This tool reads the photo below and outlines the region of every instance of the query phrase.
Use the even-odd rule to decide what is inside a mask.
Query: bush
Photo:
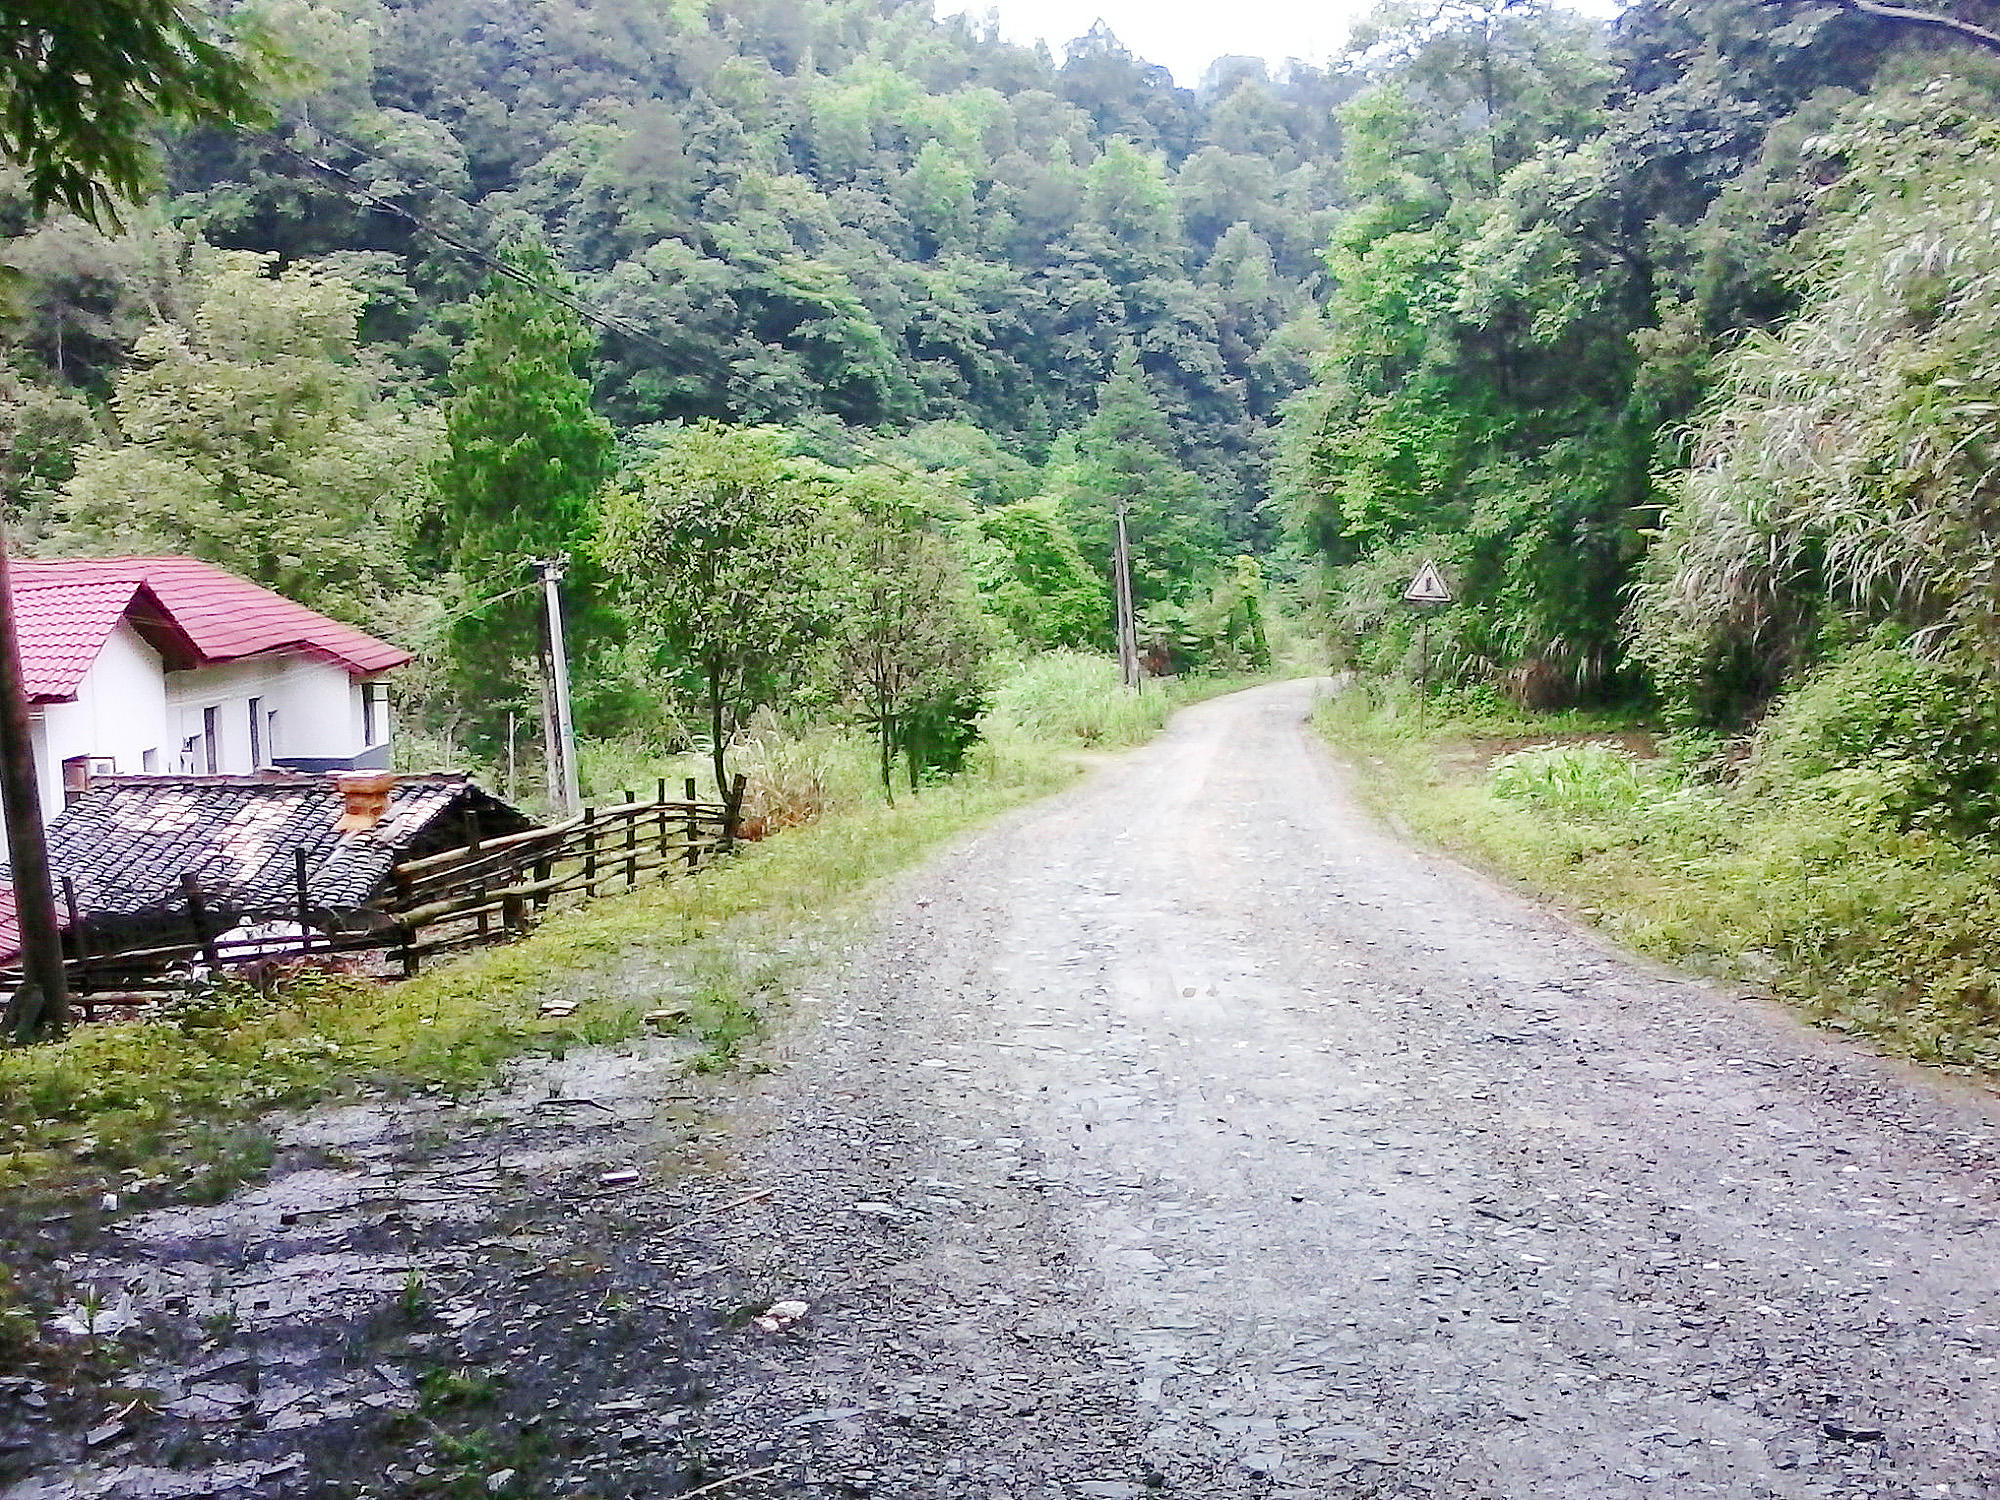
[[[733,754],[735,766],[745,777],[744,817],[747,826],[765,833],[812,823],[831,812],[847,811],[882,799],[873,746],[867,736],[847,729],[819,729],[793,734],[774,724],[756,726],[738,741]]]
[[[1118,746],[1138,743],[1159,728],[1179,700],[1161,684],[1150,684],[1140,694],[1129,693],[1120,684],[1117,661],[1109,656],[1072,651],[1055,651],[1031,658],[1006,675],[995,690],[990,719],[997,725],[1051,743],[1076,742],[1088,746]]]
[[[1745,775],[1745,788],[1765,794],[1818,796],[1846,808],[1886,817],[1900,827],[1937,829],[1968,835],[1990,833],[2000,822],[2000,687],[1989,672],[1971,664],[1925,660],[1878,641],[1811,675],[1781,702],[1757,733]]]

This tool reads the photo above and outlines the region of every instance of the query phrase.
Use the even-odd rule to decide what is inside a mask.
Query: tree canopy
[[[97,225],[116,222],[118,199],[137,199],[154,183],[156,163],[152,147],[156,122],[254,123],[267,117],[258,71],[276,60],[249,32],[233,36],[201,6],[180,0],[12,0],[0,10],[0,154],[24,169],[29,197],[38,209],[59,205]]]
[[[2000,65],[1960,8],[1782,0],[1636,0],[1608,24],[1539,0],[1382,5],[1330,68],[1224,58],[1188,89],[1098,26],[1053,57],[965,18],[826,0],[570,6],[544,0],[256,0],[231,36],[196,10],[145,10],[193,73],[158,73],[166,199],[111,234],[65,212],[30,150],[0,186],[0,256],[15,302],[0,423],[14,439],[2,499],[40,547],[183,546],[375,623],[452,615],[447,664],[422,689],[435,722],[492,739],[538,641],[523,562],[559,550],[618,574],[617,604],[575,572],[585,715],[595,725],[700,716],[718,741],[791,682],[852,708],[852,684],[827,681],[841,548],[796,526],[868,533],[849,485],[959,496],[953,521],[881,532],[881,557],[970,578],[986,621],[1022,648],[1108,644],[1112,528],[1125,511],[1148,634],[1175,660],[1257,660],[1266,602],[1314,592],[1337,653],[1356,666],[1403,671],[1414,645],[1400,590],[1424,557],[1446,567],[1461,602],[1431,630],[1441,681],[1488,684],[1542,705],[1651,694],[1713,722],[1748,714],[1861,631],[1892,625],[1922,648],[1994,654],[1974,575],[1987,558],[1983,219]],[[768,636],[721,660],[722,605],[694,607],[706,637],[666,619],[649,569],[680,566],[735,524],[709,588]],[[275,136],[232,129],[261,48],[295,55]],[[606,549],[593,501],[608,484],[630,558]],[[525,280],[489,282],[498,245],[528,245]],[[69,25],[23,12],[22,38]]]

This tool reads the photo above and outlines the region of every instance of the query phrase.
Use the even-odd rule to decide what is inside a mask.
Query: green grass
[[[1041,745],[1112,749],[1143,743],[1157,733],[1175,712],[1193,702],[1270,679],[1275,674],[1255,673],[1232,676],[1194,676],[1147,680],[1137,694],[1123,690],[1114,658],[1076,651],[1052,651],[1018,664],[997,687],[987,722],[989,739],[1004,744],[1011,740]]]
[[[1052,790],[1077,774],[1071,748],[1107,742],[1098,728],[1049,713],[1028,726],[998,714],[966,774],[888,807],[871,776],[868,745],[823,732],[788,739],[773,730],[745,749],[767,797],[816,817],[688,877],[556,911],[525,940],[472,952],[403,983],[381,985],[308,972],[269,1001],[243,988],[221,987],[146,1021],[93,1023],[45,1046],[0,1050],[0,1193],[88,1197],[99,1189],[213,1200],[272,1161],[264,1115],[371,1090],[472,1092],[513,1057],[616,1042],[637,1033],[648,1010],[679,1009],[696,1070],[728,1068],[757,1035],[819,933],[861,909],[876,883],[996,812]],[[1064,662],[1062,692],[1116,699],[1115,667],[1103,659]],[[1187,693],[1152,692],[1115,740],[1130,743]],[[1052,695],[1040,680],[1009,701],[1034,705]],[[546,1017],[545,1001],[575,1001],[573,1015]]]
[[[88,1024],[52,1044],[0,1051],[0,1192],[17,1205],[58,1194],[86,1203],[102,1188],[130,1196],[217,1199],[273,1161],[268,1114],[367,1092],[477,1091],[512,1058],[617,1042],[637,1034],[650,1010],[675,1010],[697,1072],[731,1068],[760,1033],[797,972],[865,903],[881,879],[911,866],[947,839],[1000,811],[1057,788],[1077,773],[1076,749],[1138,743],[1184,702],[1236,685],[1216,679],[1152,685],[1139,697],[1123,694],[1110,659],[1068,655],[1026,663],[1004,683],[966,774],[886,805],[865,740],[831,731],[759,731],[741,755],[763,805],[811,818],[686,878],[557,910],[524,940],[472,952],[398,984],[307,972],[269,999],[230,985],[188,999],[150,1020]],[[639,753],[629,745],[608,758],[638,778]],[[544,1016],[548,1000],[574,1001],[573,1014]]]
[[[1355,692],[1321,706],[1316,725],[1357,767],[1366,797],[1415,833],[1557,901],[1630,947],[1704,974],[1747,983],[1790,1000],[1819,1022],[1924,1061],[2000,1074],[2000,857],[1975,843],[1900,826],[1865,796],[1834,795],[1824,785],[1750,792],[1711,776],[1693,748],[1665,740],[1658,756],[1635,755],[1624,744],[1639,726],[1606,718],[1540,719],[1507,711],[1456,713],[1444,704],[1420,734],[1408,703]],[[1539,736],[1550,745],[1515,749],[1512,741]]]

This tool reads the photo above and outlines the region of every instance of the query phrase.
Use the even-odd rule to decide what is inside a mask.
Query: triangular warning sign
[[[1426,560],[1402,596],[1406,602],[1422,604],[1451,604],[1454,597],[1440,575],[1434,563]]]

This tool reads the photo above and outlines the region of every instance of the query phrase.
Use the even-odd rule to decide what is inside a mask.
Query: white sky
[[[1149,62],[1168,66],[1180,86],[1194,87],[1214,58],[1225,55],[1262,56],[1275,65],[1291,57],[1323,65],[1343,47],[1351,23],[1374,8],[1375,0],[933,0],[937,15],[966,13],[981,19],[989,9],[998,11],[1002,36],[1022,44],[1045,40],[1060,64],[1065,43],[1087,32],[1100,16],[1128,49]],[[1573,9],[1607,16],[1618,8],[1617,0],[1571,0]]]

